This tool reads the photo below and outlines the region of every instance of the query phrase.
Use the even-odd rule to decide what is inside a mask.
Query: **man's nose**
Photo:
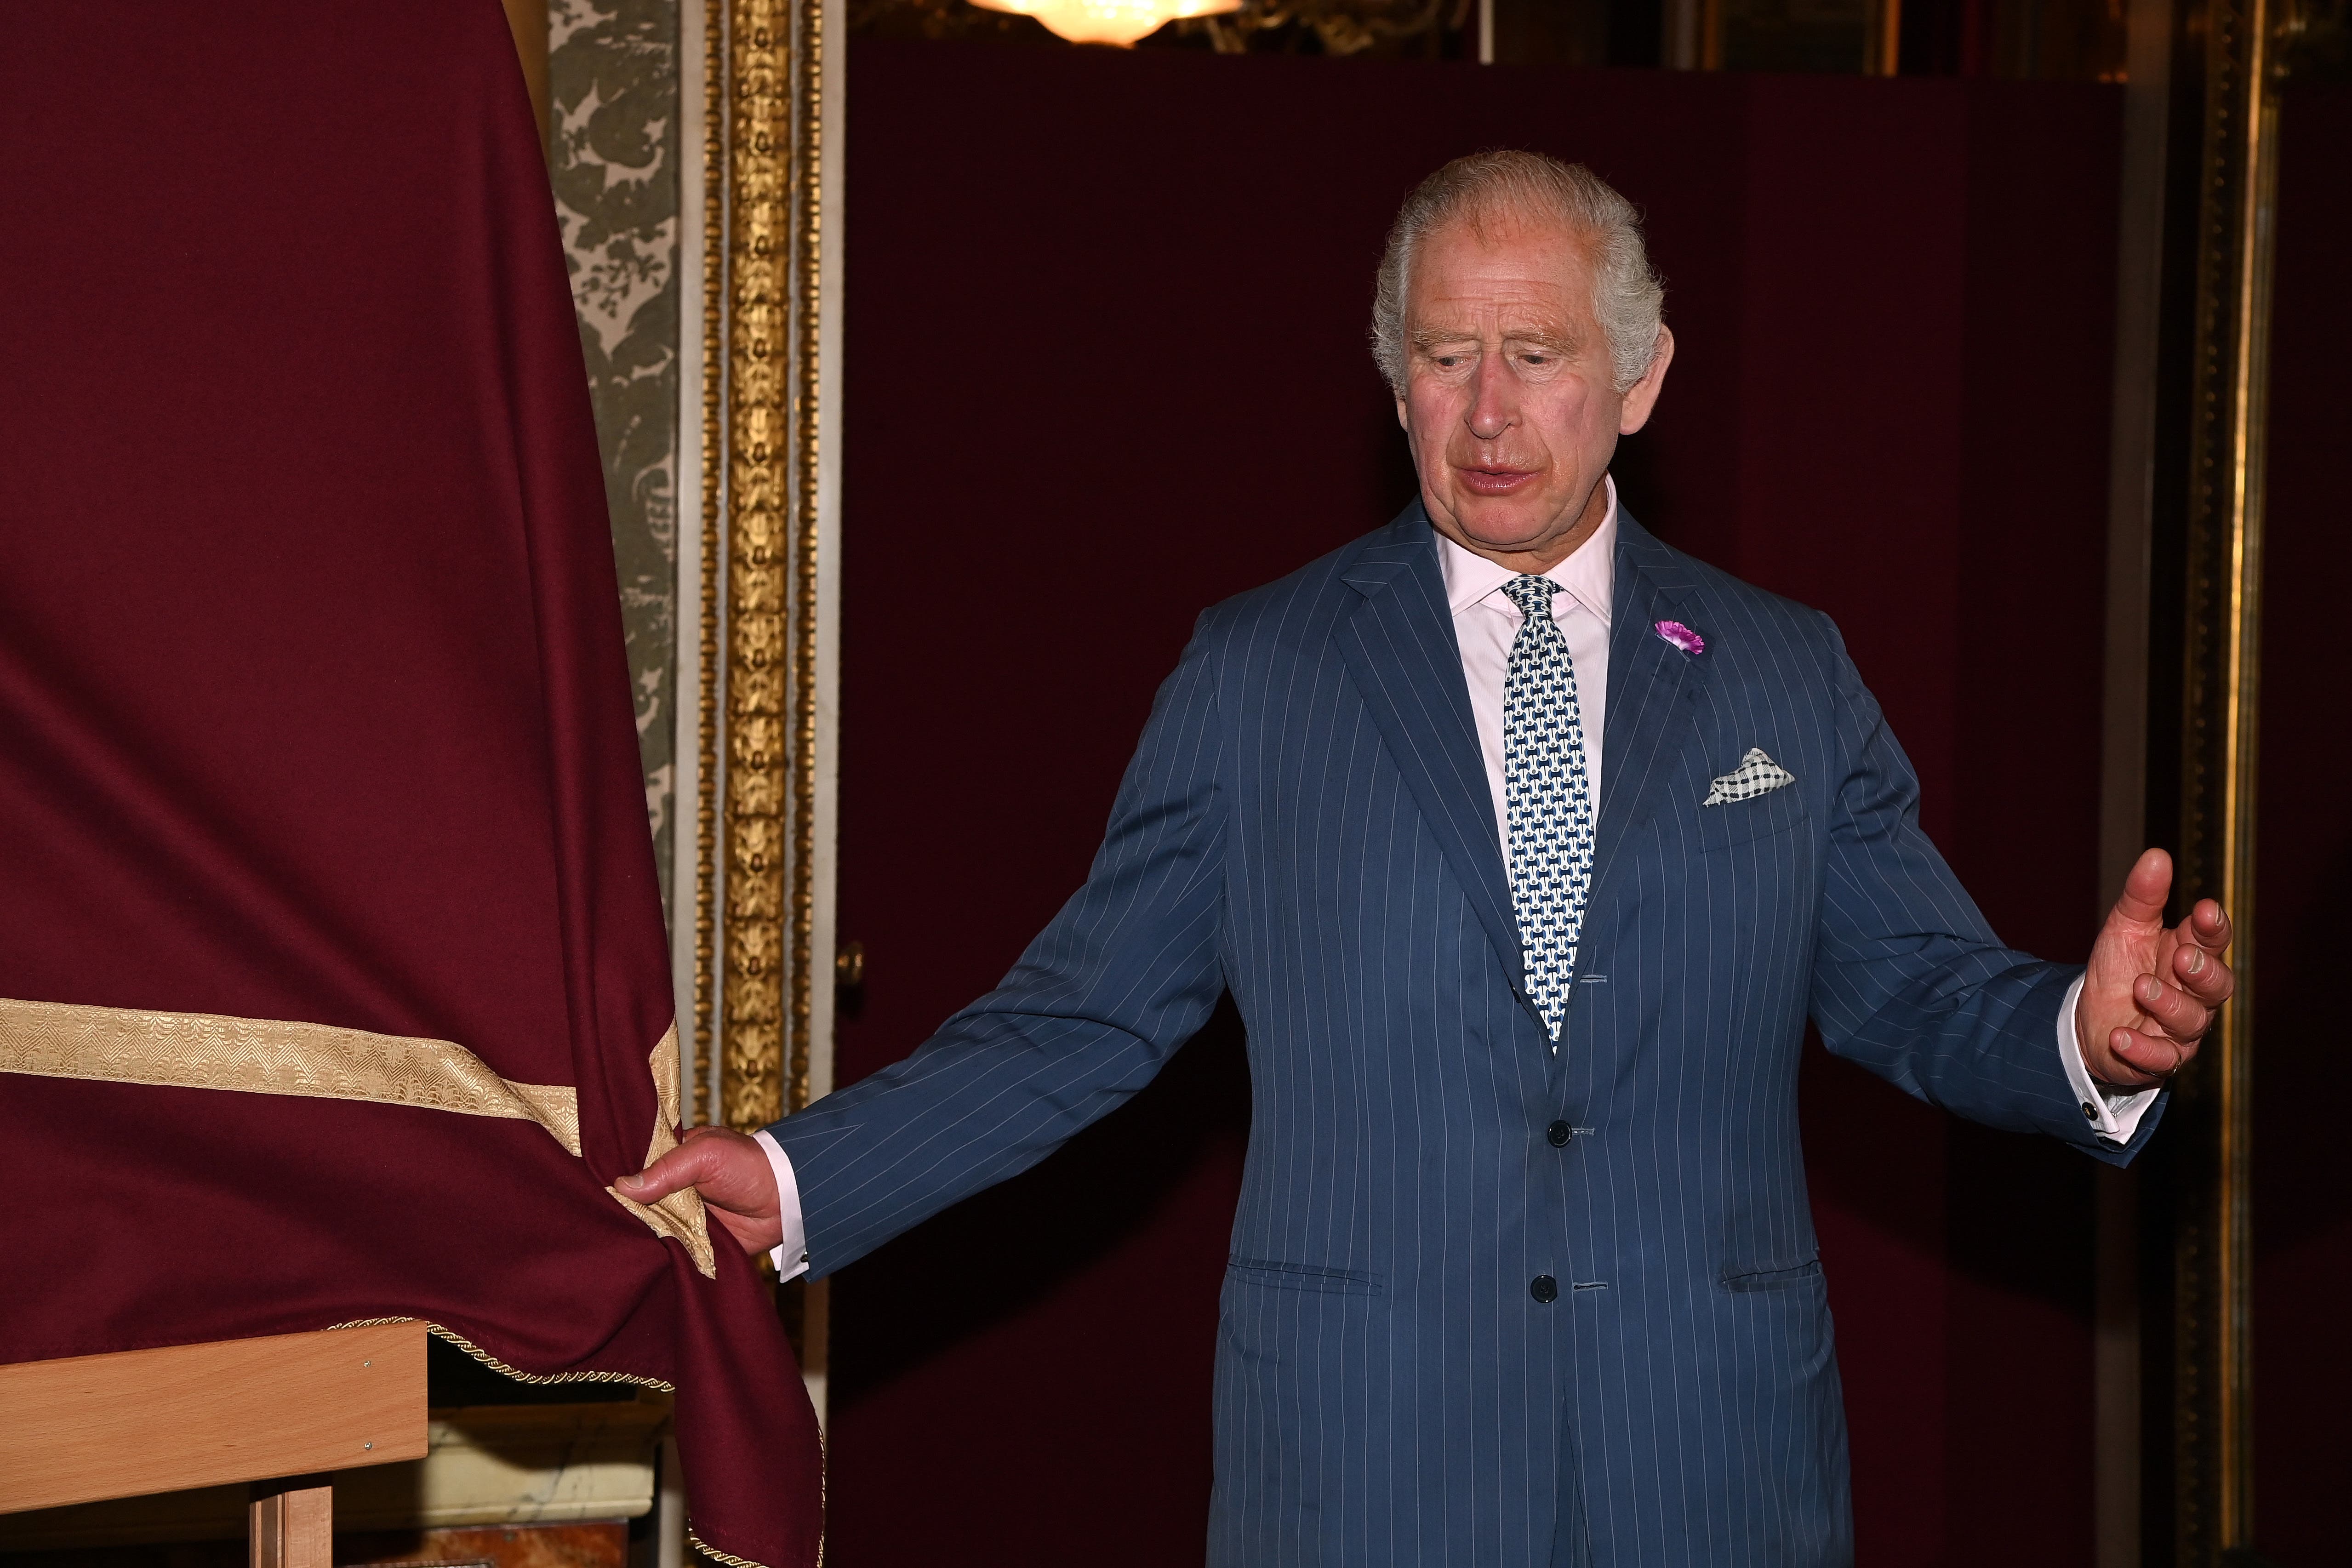
[[[1483,442],[1496,440],[1516,422],[1516,406],[1511,378],[1495,355],[1483,355],[1474,375],[1473,400],[1466,416],[1466,424],[1475,439]]]

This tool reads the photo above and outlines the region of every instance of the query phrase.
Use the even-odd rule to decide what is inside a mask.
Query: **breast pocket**
[[[1791,783],[1751,798],[1699,809],[1699,846],[1702,852],[1711,853],[1789,831],[1806,822],[1808,816],[1799,786]]]

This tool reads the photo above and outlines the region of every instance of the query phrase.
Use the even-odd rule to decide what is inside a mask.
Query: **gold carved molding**
[[[722,533],[720,475],[723,423],[725,234],[724,73],[715,63],[723,36],[719,0],[705,0],[705,39],[713,61],[705,68],[703,88],[701,295],[702,370],[700,387],[698,559],[696,846],[694,888],[691,1098],[694,1124],[708,1124],[713,1104],[718,810],[717,803],[718,685],[721,628],[718,609]]]
[[[2277,0],[2204,0],[2189,33],[2200,50],[2202,121],[2197,145],[2198,200],[2187,450],[2179,907],[2205,895],[2221,899],[2234,919],[2238,998],[2223,1009],[2204,1051],[2178,1089],[2175,1115],[2184,1122],[2173,1256],[2175,1561],[2186,1567],[2221,1563],[2253,1546],[2251,1185],[2251,1072],[2256,984],[2254,845],[2265,404],[2278,145],[2278,49],[2282,16]]]
[[[751,1131],[807,1103],[812,1050],[818,724],[817,613],[824,12],[820,0],[706,0],[702,592],[695,951],[694,1063],[697,1116]]]

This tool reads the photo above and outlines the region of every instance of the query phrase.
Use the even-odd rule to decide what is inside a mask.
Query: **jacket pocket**
[[[1278,1289],[1346,1294],[1378,1295],[1385,1287],[1381,1276],[1372,1271],[1343,1270],[1229,1255],[1228,1273],[1234,1281]]]
[[[1718,1281],[1725,1291],[1742,1293],[1798,1289],[1822,1277],[1822,1265],[1816,1258],[1796,1266],[1725,1273]]]
[[[1789,784],[1747,800],[1698,808],[1700,850],[1707,854],[1787,831],[1808,821],[1800,784]]]

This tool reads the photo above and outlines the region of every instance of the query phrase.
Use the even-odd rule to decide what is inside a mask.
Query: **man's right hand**
[[[708,1208],[748,1254],[758,1255],[782,1242],[782,1219],[776,1179],[766,1153],[753,1138],[730,1129],[707,1125],[687,1130],[680,1145],[656,1160],[637,1176],[616,1178],[614,1187],[633,1201],[650,1206],[680,1188],[696,1187]]]

